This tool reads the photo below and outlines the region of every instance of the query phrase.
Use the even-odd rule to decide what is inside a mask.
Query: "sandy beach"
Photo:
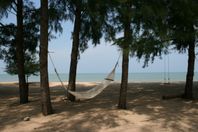
[[[176,82],[164,85],[158,82],[152,83],[151,82],[145,83],[129,83],[127,100],[128,100],[127,110],[118,110],[116,106],[118,101],[120,83],[113,83],[100,94],[96,97],[90,100],[74,102],[65,101],[61,100],[64,96],[64,89],[60,87],[60,83],[54,82],[50,84],[52,104],[54,111],[52,115],[45,117],[41,114],[40,91],[38,83],[30,83],[30,103],[23,105],[19,104],[17,83],[0,83],[0,132],[47,132],[51,131],[66,132],[118,132],[127,132],[197,132],[198,128],[198,101],[196,100],[191,101],[179,99],[163,100],[161,99],[162,95],[167,95],[181,93],[184,89],[184,82]],[[87,89],[98,84],[94,83],[82,82],[77,85],[78,90]],[[24,117],[30,117],[30,121],[24,121]],[[198,83],[195,83],[196,87],[198,86]]]

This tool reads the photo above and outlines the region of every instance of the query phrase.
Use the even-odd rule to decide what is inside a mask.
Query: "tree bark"
[[[189,99],[193,99],[193,80],[194,72],[195,56],[195,42],[193,41],[191,42],[190,42],[188,50],[188,65],[186,78],[186,82],[185,89],[184,98]]]
[[[69,78],[68,89],[72,91],[75,91],[76,87],[76,77],[77,67],[79,51],[79,43],[80,43],[79,41],[81,25],[81,12],[80,5],[78,5],[76,6],[75,17],[74,29],[73,36],[73,40],[71,56],[70,69],[69,74]],[[68,92],[68,96],[67,94],[69,100],[71,101],[75,101],[75,96],[74,96],[69,93]]]
[[[119,100],[118,107],[120,109],[126,109],[127,107],[127,96],[128,80],[128,75],[129,59],[129,44],[130,44],[132,40],[132,36],[131,25],[130,26],[131,21],[130,16],[129,18],[127,15],[126,20],[124,24],[124,37],[123,50],[122,67],[122,73],[121,84]],[[128,6],[128,9],[130,9],[130,3]]]
[[[126,109],[127,100],[126,102],[127,95],[128,79],[128,72],[129,58],[129,54],[128,49],[123,49],[123,53],[122,64],[122,72],[121,85],[120,92],[119,101],[118,108],[121,109]]]
[[[18,72],[19,84],[19,89],[20,99],[20,103],[23,104],[28,103],[28,89],[25,78],[24,63],[24,48],[23,31],[23,0],[17,0],[17,26],[16,43],[16,49],[17,65]]]
[[[41,28],[40,48],[40,80],[41,94],[42,112],[45,116],[53,113],[52,108],[50,96],[49,82],[48,77],[48,0],[40,0],[41,4]]]

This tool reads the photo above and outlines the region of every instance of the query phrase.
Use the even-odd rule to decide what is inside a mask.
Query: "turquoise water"
[[[156,72],[157,73],[129,73],[129,82],[135,81],[146,82],[144,81],[149,82],[155,81],[160,82],[164,82],[164,73],[160,73]],[[103,73],[79,73],[81,74],[77,74],[77,81],[82,82],[99,82],[105,78],[107,74]],[[184,72],[171,72],[170,74],[169,72],[170,81],[185,81],[186,75],[186,73]],[[0,74],[0,82],[10,82],[12,81],[17,82],[18,80],[17,76],[11,76],[7,74]],[[59,80],[55,74],[49,74],[49,79],[51,82],[55,82]],[[29,79],[29,81],[34,82],[39,82],[40,77],[38,76],[31,76]],[[60,74],[61,79],[64,81],[68,81],[68,74]],[[121,75],[120,73],[116,73],[115,79],[116,81],[120,81],[121,79]],[[195,73],[194,80],[197,81],[198,79],[198,73]],[[168,79],[167,80],[168,74],[166,74],[166,82]]]

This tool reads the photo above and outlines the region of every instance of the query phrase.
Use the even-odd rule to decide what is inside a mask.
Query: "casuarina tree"
[[[40,0],[41,6],[41,23],[40,34],[41,32],[40,41],[40,79],[41,95],[42,111],[43,115],[48,115],[53,113],[52,108],[50,96],[49,82],[48,73],[48,0]]]
[[[195,58],[195,48],[197,44],[197,36],[198,16],[198,10],[197,5],[198,7],[198,2],[194,0],[187,0],[189,1],[183,0],[176,0],[172,1],[167,1],[167,9],[169,12],[167,19],[166,18],[169,31],[169,35],[171,39],[172,39],[171,44],[175,46],[178,51],[183,52],[187,50],[188,54],[188,63],[186,79],[186,83],[183,97],[187,99],[192,99],[193,97],[193,78],[194,74]]]
[[[31,2],[29,2],[21,0],[13,1],[14,0],[10,0],[6,1],[2,1],[0,8],[1,14],[1,18],[3,18],[9,16],[9,14],[15,14],[17,19],[16,20],[16,26],[13,25],[15,24],[7,24],[1,23],[1,29],[2,33],[10,32],[10,34],[0,34],[5,37],[6,35],[6,39],[2,39],[4,37],[1,37],[1,40],[3,40],[4,46],[6,46],[6,52],[3,52],[6,57],[4,58],[7,63],[9,59],[14,59],[17,67],[17,72],[19,80],[20,104],[21,103],[27,103],[28,101],[28,88],[26,83],[25,74],[25,69],[24,65],[25,59],[25,53],[28,46],[32,48],[30,48],[33,53],[36,49],[37,42],[35,42],[37,38],[38,37],[34,38],[36,33],[38,32],[38,31],[34,24],[33,25],[31,24],[35,22],[32,20],[31,22],[30,17],[31,16],[32,18],[32,12],[29,11],[34,9],[34,7]],[[32,30],[36,32],[30,37],[32,38],[27,39],[27,34],[31,33]],[[33,44],[32,46],[26,43],[30,43]],[[31,42],[27,40],[31,40],[33,42]],[[27,9],[28,11],[28,17],[27,14]],[[13,57],[11,58],[9,56],[9,55]],[[26,25],[26,29],[25,27],[24,25]],[[27,44],[25,47],[25,43]],[[9,54],[5,54],[8,53],[9,51]],[[10,37],[9,39],[7,38]]]

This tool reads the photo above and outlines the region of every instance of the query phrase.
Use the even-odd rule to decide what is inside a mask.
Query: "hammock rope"
[[[49,52],[48,52],[50,60],[53,66],[55,72],[57,76],[59,81],[60,81],[62,86],[65,90],[67,93],[68,89],[67,87],[66,87],[61,79],[61,78],[56,68],[52,58]],[[66,93],[65,94],[66,96]]]
[[[169,84],[170,82],[170,63],[169,52],[166,56],[166,54],[164,54],[164,83],[165,83]]]

